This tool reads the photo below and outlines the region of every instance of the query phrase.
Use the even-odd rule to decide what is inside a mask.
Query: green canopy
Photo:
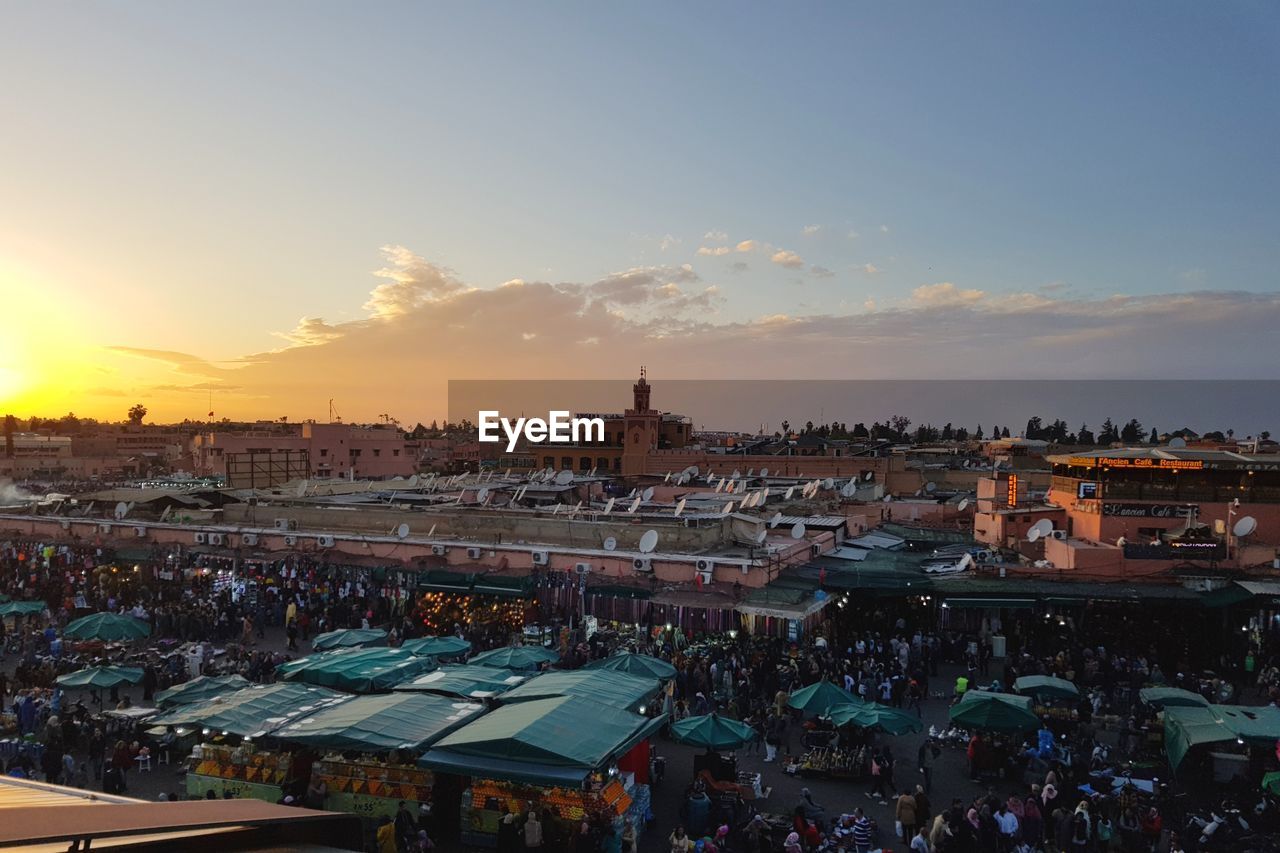
[[[1159,709],[1169,707],[1207,707],[1210,703],[1201,695],[1181,688],[1161,687],[1141,688],[1139,695],[1141,700]]]
[[[862,700],[851,693],[827,681],[820,681],[791,693],[788,702],[789,707],[800,710],[807,715],[819,716],[827,714],[832,706],[847,704],[861,704]]]
[[[1211,704],[1206,706],[1166,706],[1164,710],[1164,735],[1165,750],[1172,769],[1176,771],[1192,747],[1207,744],[1240,741],[1256,746],[1270,747],[1280,740],[1280,709],[1270,706],[1228,706]]]
[[[58,685],[65,688],[85,688],[106,689],[125,684],[137,684],[142,680],[144,672],[141,668],[113,666],[99,666],[81,670],[60,676],[55,680]]]
[[[455,636],[434,636],[414,639],[405,641],[400,647],[416,655],[423,656],[431,656],[440,658],[457,656],[467,653],[471,648],[471,642]]]
[[[634,711],[641,709],[660,690],[660,682],[654,677],[642,677],[604,669],[590,670],[553,671],[533,676],[520,685],[502,695],[501,701],[505,703],[562,696],[587,698],[613,707]]]
[[[178,707],[150,721],[151,725],[197,725],[235,735],[260,737],[300,717],[308,717],[325,707],[352,700],[352,696],[332,690],[291,683],[279,683],[270,685],[258,685],[229,694]]]
[[[4,604],[0,604],[0,617],[22,615],[30,615],[42,613],[46,609],[47,605],[44,601],[10,601]]]
[[[736,749],[757,739],[758,734],[750,725],[713,713],[708,715],[688,717],[673,724],[671,728],[673,737],[678,742],[713,750]]]
[[[425,693],[396,693],[374,696],[363,696],[319,710],[305,719],[289,723],[273,733],[280,739],[327,749],[379,752],[397,749],[407,749],[419,752],[433,742],[482,714],[485,706]]]
[[[216,676],[201,676],[157,693],[155,699],[158,706],[164,708],[201,701],[240,690],[251,686],[251,682],[239,675]]]
[[[414,655],[401,649],[381,648],[355,648],[316,653],[282,665],[276,669],[277,676],[284,681],[299,681],[317,686],[330,687],[353,693],[371,693],[389,691],[396,685],[434,669],[434,659]]]
[[[1273,794],[1280,794],[1280,771],[1273,771],[1265,774],[1262,779],[1261,787],[1265,790]]]
[[[1017,692],[1025,695],[1056,698],[1078,698],[1080,694],[1079,690],[1073,682],[1050,676],[1036,675],[1018,677],[1013,684],[1013,689]]]
[[[88,640],[95,639],[109,641],[140,639],[149,636],[151,632],[150,625],[131,616],[105,612],[100,612],[70,622],[63,631],[64,638]]]
[[[526,676],[511,671],[492,667],[465,665],[447,665],[434,671],[397,685],[393,689],[397,691],[426,692],[475,699],[495,698],[525,681]]]
[[[666,715],[651,719],[582,698],[558,697],[505,705],[477,719],[437,742],[420,760],[421,766],[456,774],[546,784],[581,783],[587,774],[601,768],[665,725]]]
[[[492,650],[471,657],[469,663],[474,665],[495,667],[520,671],[530,671],[538,669],[542,663],[553,663],[559,661],[559,653],[541,646],[512,646]]]
[[[588,663],[585,669],[603,669],[665,680],[674,678],[676,671],[675,667],[669,663],[658,658],[640,654],[622,652],[606,658]]]
[[[1041,722],[1032,710],[1030,697],[1009,694],[970,690],[965,693],[963,699],[949,710],[950,719],[957,724],[973,729],[1007,732],[1035,731],[1041,727]]]
[[[922,720],[897,709],[876,703],[832,705],[827,715],[837,727],[848,725],[866,729],[878,729],[894,735],[899,735],[911,732],[919,732],[923,730]]]
[[[317,652],[343,648],[350,648],[383,646],[387,644],[387,631],[380,629],[341,629],[323,633],[316,635],[312,641],[312,649]]]

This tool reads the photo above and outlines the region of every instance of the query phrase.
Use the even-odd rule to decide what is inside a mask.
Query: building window
[[[393,449],[393,456],[398,457],[400,456],[400,450],[398,449]]]
[[[376,448],[372,451],[375,458],[380,457],[380,449]]]
[[[327,448],[323,448],[320,450],[320,454],[321,458],[324,458],[328,456],[328,452],[329,452]]]

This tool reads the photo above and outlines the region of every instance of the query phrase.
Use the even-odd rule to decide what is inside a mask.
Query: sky
[[[1272,379],[1280,352],[1280,161],[1280,7],[1268,3],[868,4],[329,3],[0,3],[0,409],[22,416],[68,412],[118,420],[137,401],[156,419],[328,417],[329,400],[346,420],[443,418],[448,379],[632,377],[644,363],[652,378],[965,379]]]

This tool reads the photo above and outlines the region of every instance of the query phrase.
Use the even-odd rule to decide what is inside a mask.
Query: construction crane
[[[329,423],[341,423],[342,419],[335,407],[332,397],[329,401]]]

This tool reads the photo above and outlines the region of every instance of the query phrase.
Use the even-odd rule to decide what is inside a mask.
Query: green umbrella
[[[0,604],[0,617],[4,616],[37,614],[43,612],[46,608],[45,602],[41,601],[11,601],[4,604]]]
[[[953,722],[971,729],[1010,732],[1034,731],[1041,727],[1041,721],[1031,710],[1031,701],[1029,697],[981,691],[967,691],[963,700],[950,708],[949,715]]]
[[[1070,681],[1050,676],[1038,675],[1021,676],[1013,683],[1013,689],[1020,694],[1043,697],[1072,699],[1079,697],[1080,693],[1075,684]]]
[[[419,656],[452,657],[464,654],[470,650],[471,643],[455,636],[431,636],[408,640],[401,644],[401,648]]]
[[[663,680],[674,678],[676,671],[675,667],[663,660],[646,655],[623,652],[606,658],[588,663],[585,668],[590,669],[604,669]]]
[[[690,745],[704,747],[710,750],[735,749],[753,741],[758,737],[757,732],[747,724],[713,713],[706,715],[689,717],[673,724],[671,728],[674,739],[678,742]]]
[[[312,642],[313,651],[324,651],[341,648],[353,648],[362,647],[385,646],[387,641],[387,631],[380,629],[341,629],[316,635]]]
[[[142,679],[144,674],[142,668],[111,666],[99,666],[81,670],[57,677],[56,682],[60,687],[69,688],[77,687],[86,688],[106,689],[125,684],[138,684]]]
[[[474,656],[469,660],[469,664],[523,671],[535,670],[543,663],[553,663],[559,660],[559,654],[542,646],[515,646],[496,649]]]
[[[1280,794],[1280,771],[1273,771],[1263,775],[1261,786],[1265,790],[1273,794]]]
[[[847,704],[861,704],[862,700],[845,690],[827,681],[821,681],[791,693],[788,702],[789,707],[800,710],[807,715],[819,716],[827,714],[832,706]]]
[[[879,729],[893,735],[899,735],[911,732],[919,732],[923,730],[923,724],[921,720],[902,711],[876,703],[834,705],[830,708],[827,715],[837,727],[848,725],[866,729]]]
[[[228,675],[215,677],[201,676],[155,694],[156,704],[161,707],[184,705],[231,693],[251,686],[251,682],[239,675]]]
[[[88,640],[95,639],[110,641],[140,639],[150,635],[151,629],[149,624],[129,616],[106,612],[93,614],[73,621],[67,625],[63,632],[64,638]]]

